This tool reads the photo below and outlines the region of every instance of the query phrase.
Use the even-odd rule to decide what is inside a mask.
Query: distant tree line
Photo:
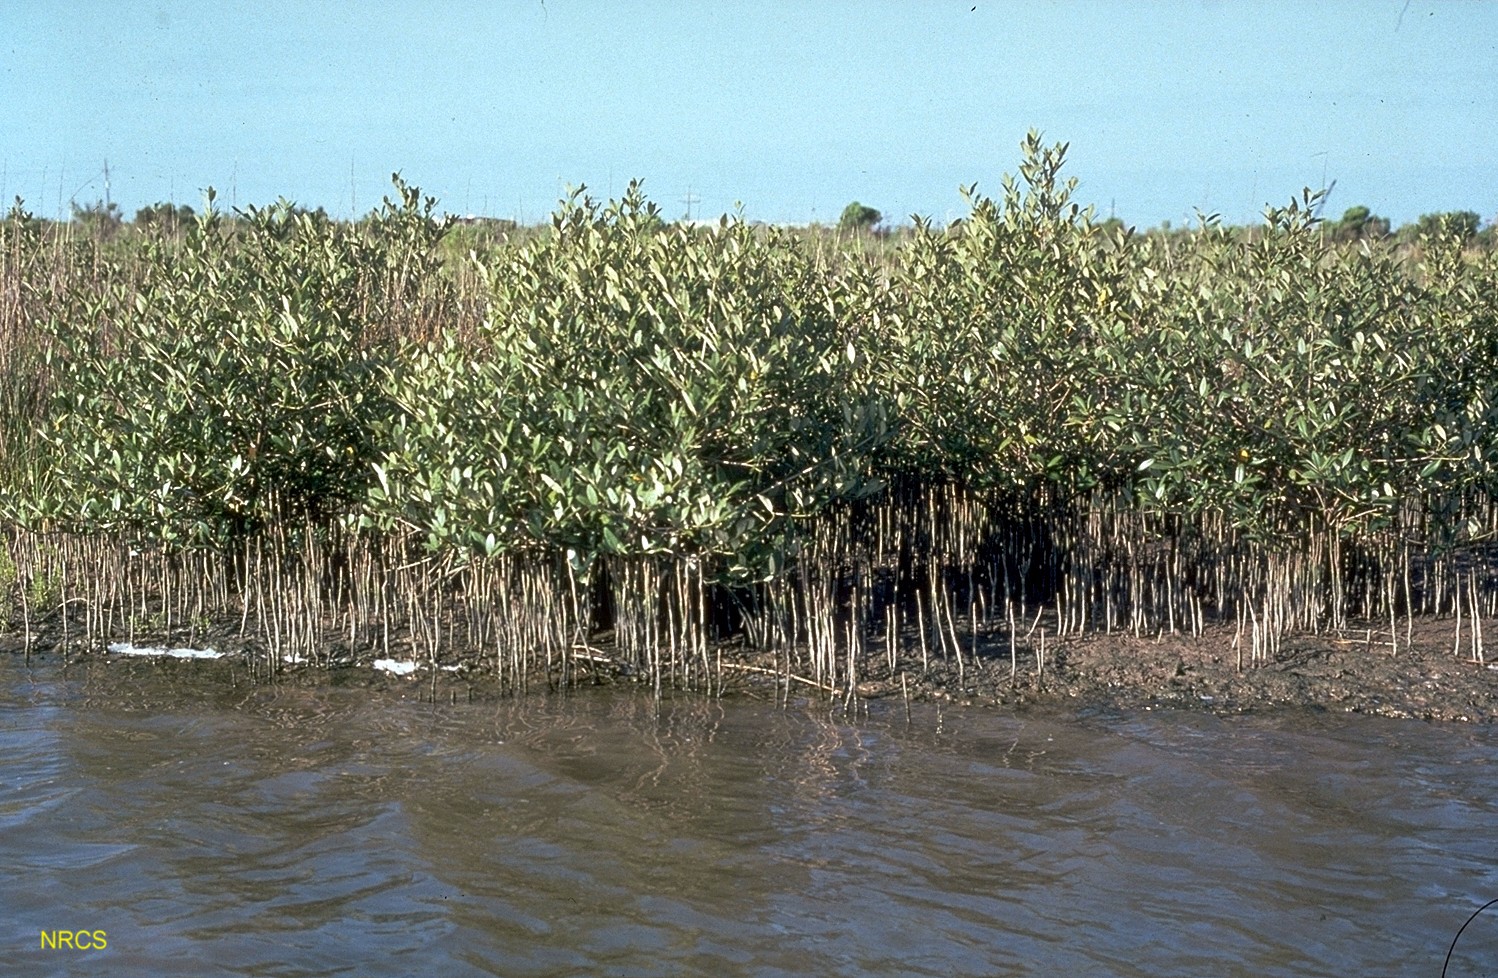
[[[1409,243],[1422,236],[1441,234],[1451,235],[1470,243],[1483,237],[1492,238],[1494,229],[1490,226],[1485,232],[1481,228],[1481,216],[1474,211],[1466,210],[1423,214],[1416,221],[1401,227],[1393,233],[1389,219],[1373,214],[1368,207],[1359,205],[1347,209],[1339,220],[1327,222],[1327,231],[1335,240],[1350,241],[1388,238],[1392,233],[1399,243]]]
[[[119,204],[112,201],[97,200],[87,204],[71,203],[71,222],[90,236],[105,240],[113,238],[128,224],[138,230],[148,230],[175,233],[182,231],[196,219],[197,214],[192,206],[167,202],[157,202],[137,210],[132,221],[127,222]],[[308,215],[318,222],[327,222],[333,220],[322,206],[312,209],[291,204],[289,212],[291,216]]]
[[[1498,245],[1498,218],[1484,226],[1480,214],[1469,210],[1450,211],[1424,214],[1414,221],[1394,229],[1389,218],[1374,214],[1368,206],[1356,205],[1347,209],[1339,219],[1322,222],[1323,231],[1329,239],[1344,243],[1390,240],[1398,246],[1413,245],[1421,236],[1443,235],[1456,237],[1466,245],[1488,248]],[[1166,235],[1190,233],[1187,227],[1172,227],[1170,220],[1145,233]],[[1105,224],[1123,228],[1123,221],[1111,218]],[[1249,234],[1256,233],[1256,226],[1242,229]]]
[[[1410,245],[1421,237],[1439,233],[1457,237],[1466,244],[1488,248],[1498,246],[1498,222],[1489,222],[1485,227],[1478,212],[1464,210],[1429,213],[1395,229],[1388,218],[1373,213],[1366,205],[1350,206],[1339,219],[1324,221],[1324,233],[1333,240],[1345,243],[1391,239],[1398,245]],[[101,201],[72,205],[72,222],[92,236],[109,239],[127,225],[118,203]],[[130,224],[141,230],[152,229],[175,232],[185,228],[196,216],[192,206],[159,201],[137,210]],[[837,224],[839,232],[883,235],[888,230],[880,228],[885,216],[878,210],[855,200],[844,208]],[[517,231],[514,221],[484,222],[472,222],[477,230],[474,237],[487,237],[482,232],[508,234]],[[332,220],[323,208],[309,209],[294,206],[295,214],[308,214],[318,221]],[[1187,231],[1186,227],[1173,228],[1169,220],[1145,233],[1168,235]],[[1115,217],[1101,223],[1105,230],[1125,230],[1125,221]]]

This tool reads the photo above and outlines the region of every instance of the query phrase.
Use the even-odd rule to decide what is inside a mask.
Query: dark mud
[[[1489,723],[1498,718],[1498,654],[1475,661],[1465,626],[1460,652],[1454,650],[1454,621],[1431,620],[1399,625],[1397,649],[1386,630],[1350,630],[1336,634],[1285,636],[1278,650],[1255,663],[1247,650],[1241,660],[1232,628],[1209,629],[1201,637],[1163,635],[1153,639],[1094,634],[1048,641],[1042,668],[1032,650],[1020,655],[1017,669],[1012,669],[1006,646],[1001,656],[981,650],[976,665],[970,658],[959,675],[954,663],[945,663],[921,684],[921,695],[964,702],[1014,704],[1070,700],[1132,708],[1173,707],[1231,715],[1290,707],[1426,720]],[[904,693],[887,677],[867,683],[866,695]]]
[[[862,665],[853,682],[822,683],[793,655],[787,679],[787,658],[728,645],[714,652],[722,671],[713,679],[713,692],[762,698],[820,696],[838,700],[890,698],[1016,708],[1069,702],[1132,709],[1173,708],[1227,714],[1302,708],[1434,721],[1490,723],[1498,719],[1498,652],[1478,662],[1465,622],[1459,651],[1455,646],[1455,623],[1447,619],[1399,623],[1397,647],[1386,629],[1353,629],[1334,634],[1285,636],[1278,649],[1255,660],[1230,627],[1209,628],[1203,636],[1171,635],[1143,638],[1119,634],[1089,634],[1056,639],[1020,641],[1012,658],[1007,640],[981,639],[961,657],[931,652],[924,661],[904,653],[892,670],[882,656]],[[271,671],[262,652],[224,632],[199,641],[230,653],[219,660],[185,660],[120,656],[73,642],[65,650],[58,637],[44,630],[31,636],[30,656],[40,661],[64,660],[79,667],[178,674],[233,686],[275,684],[348,686],[392,691],[403,696],[443,701],[508,696],[516,691],[497,682],[491,664],[480,658],[423,663],[414,675],[398,676],[372,668],[376,655],[368,650],[335,649],[317,663],[282,663]],[[575,651],[566,670],[532,675],[531,688],[647,683],[645,677],[618,661],[605,637]],[[27,652],[20,634],[0,635],[0,654],[23,656]]]

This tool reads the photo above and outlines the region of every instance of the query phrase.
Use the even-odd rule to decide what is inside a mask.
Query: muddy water
[[[236,686],[214,665],[99,663],[62,672],[0,657],[0,972],[30,975],[1266,975],[1439,974],[1454,933],[1480,904],[1498,895],[1498,737],[1488,728],[1298,713],[1227,719],[1184,713],[934,711],[881,702],[855,716],[821,706],[684,698],[657,703],[626,691],[433,706],[403,682],[386,690]],[[1449,975],[1498,971],[1498,919],[1480,915],[1461,938]],[[103,930],[105,949],[41,949],[42,934]]]

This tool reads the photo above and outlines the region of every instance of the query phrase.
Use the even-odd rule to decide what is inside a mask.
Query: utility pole
[[[112,210],[111,188],[109,170],[107,159],[105,159],[103,165],[104,190],[106,214]]]
[[[691,211],[693,205],[700,202],[701,198],[693,193],[690,185],[687,192],[681,199],[686,204],[686,219],[689,223],[692,220]]]

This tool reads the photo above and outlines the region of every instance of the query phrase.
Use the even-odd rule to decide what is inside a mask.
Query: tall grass
[[[341,225],[279,205],[228,220],[211,209],[183,236],[109,250],[53,240],[19,211],[3,225],[0,471],[15,606],[24,627],[45,616],[85,643],[120,635],[191,636],[231,621],[273,670],[290,655],[327,662],[369,651],[488,664],[507,685],[569,681],[609,666],[660,685],[721,686],[723,639],[740,638],[781,672],[828,691],[939,662],[962,675],[985,650],[1039,666],[1045,636],[1099,630],[1149,635],[1231,624],[1245,666],[1273,656],[1283,635],[1378,621],[1398,650],[1416,614],[1454,616],[1463,654],[1482,655],[1480,624],[1498,601],[1487,550],[1495,532],[1495,258],[1463,254],[1458,239],[1426,238],[1413,253],[1327,243],[1308,193],[1244,236],[1205,219],[1186,244],[1101,227],[1060,176],[1066,149],[1032,138],[997,200],[968,189],[969,215],[946,229],[922,223],[894,244],[844,248],[727,218],[711,229],[667,224],[637,186],[607,205],[577,194],[562,202],[548,231],[457,258],[432,202],[404,184],[369,221]]]

